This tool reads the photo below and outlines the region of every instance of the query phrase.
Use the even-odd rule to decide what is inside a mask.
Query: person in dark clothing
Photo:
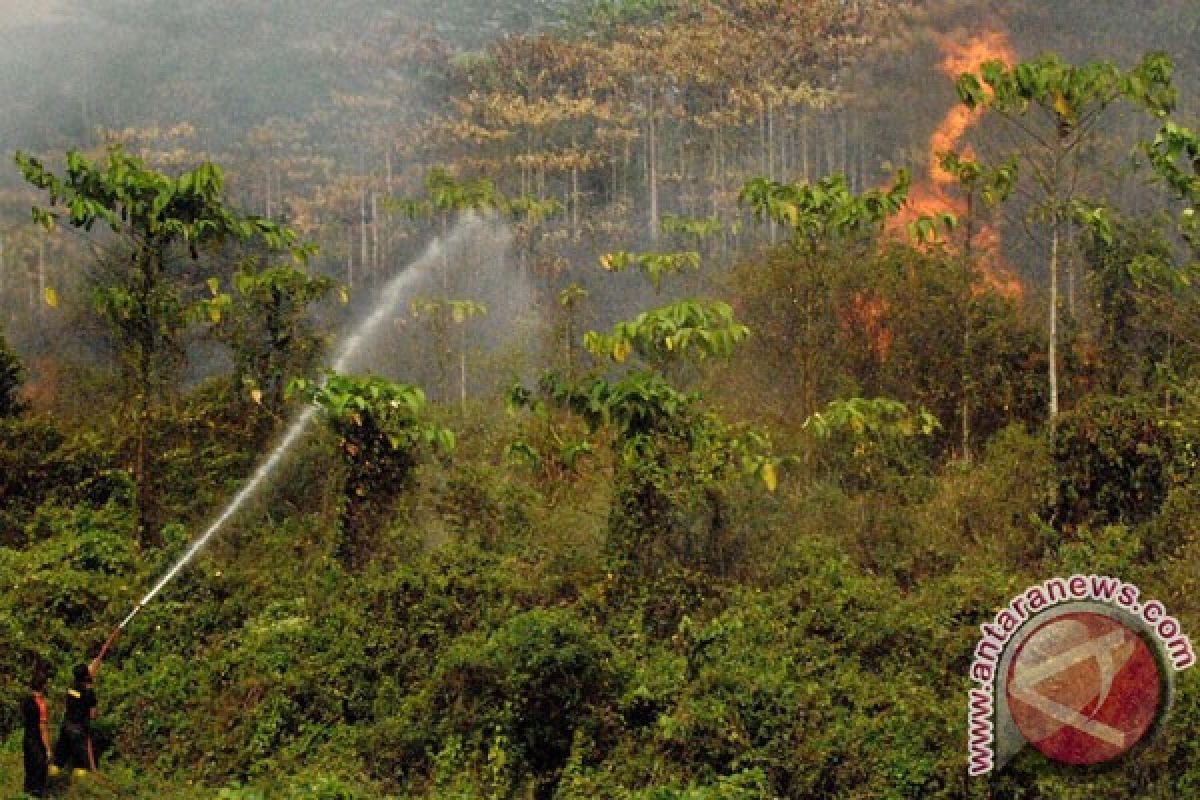
[[[73,768],[76,775],[96,769],[91,737],[91,721],[96,717],[98,701],[92,686],[93,675],[99,659],[91,665],[81,664],[74,669],[74,684],[67,694],[66,707],[58,740],[54,752],[53,763],[58,769]]]
[[[48,672],[44,666],[40,665],[34,668],[29,686],[30,692],[21,702],[21,714],[24,730],[23,752],[24,756],[24,791],[34,797],[46,797],[50,741],[48,721],[48,712],[45,696],[48,680]]]

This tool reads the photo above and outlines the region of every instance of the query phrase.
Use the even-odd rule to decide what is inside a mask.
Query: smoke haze
[[[96,4],[76,0],[0,0],[0,149],[6,162],[16,148],[54,155],[74,146],[98,150],[112,130],[133,149],[149,151],[152,163],[171,170],[208,157],[226,167],[231,198],[243,209],[282,218],[322,245],[318,268],[368,288],[380,285],[427,242],[435,228],[413,232],[378,208],[381,197],[417,194],[430,163],[420,155],[432,135],[423,126],[471,88],[453,84],[451,63],[465,52],[483,50],[510,32],[524,34],[562,27],[564,18],[591,4],[584,0],[461,0],[457,2],[360,0],[331,3],[320,0],[110,0]],[[1054,49],[1071,59],[1106,57],[1127,65],[1148,48],[1164,48],[1177,60],[1184,120],[1195,96],[1199,13],[1180,0],[1153,3],[1064,1],[1053,3],[916,3],[917,14],[881,46],[840,68],[833,81],[852,89],[846,110],[833,112],[826,128],[813,128],[814,175],[839,167],[831,137],[841,136],[841,167],[847,166],[846,149],[855,148],[858,188],[882,182],[896,165],[927,175],[931,136],[956,101],[951,83],[941,70],[944,48],[987,29],[1007,33],[1018,58]],[[12,167],[0,168],[0,239],[6,248],[0,260],[0,308],[34,317],[39,289],[69,281],[61,235],[43,246],[29,230],[30,193]],[[644,297],[629,294],[637,279],[598,274],[593,251],[567,243],[557,253],[583,274],[599,326],[641,304]],[[647,245],[640,209],[648,204],[636,165],[626,164],[625,199],[634,210],[623,212],[622,247]],[[574,189],[563,176],[550,194],[581,190],[590,197],[581,210],[587,224],[606,212],[614,190],[602,169],[592,168]],[[661,196],[663,209],[677,211],[690,178],[683,176]],[[29,342],[28,329],[55,324],[43,316],[9,329],[17,343]],[[730,169],[727,182],[734,188],[740,173]],[[797,178],[793,163],[781,179]],[[755,147],[751,129],[744,148]]]

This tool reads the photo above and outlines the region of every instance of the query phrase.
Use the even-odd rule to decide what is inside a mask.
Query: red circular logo
[[[1162,699],[1160,666],[1142,638],[1120,621],[1099,613],[1071,612],[1041,624],[1025,639],[1015,653],[1008,670],[1006,693],[1011,716],[1024,738],[1050,759],[1073,764],[1094,764],[1110,760],[1128,752],[1145,736],[1158,714]]]

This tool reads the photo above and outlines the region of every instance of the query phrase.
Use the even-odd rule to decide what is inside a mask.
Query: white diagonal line
[[[1022,690],[1034,685],[1049,677],[1059,674],[1070,667],[1094,657],[1100,653],[1114,649],[1125,641],[1125,629],[1117,629],[1106,635],[1083,643],[1048,659],[1034,666],[1022,669],[1019,663],[1014,683],[1014,689]]]
[[[1019,664],[1011,689],[1016,697],[1063,725],[1069,725],[1086,734],[1120,748],[1125,747],[1125,732],[1087,717],[1078,711],[1059,703],[1032,689],[1039,683],[1091,658],[1097,659],[1122,645],[1125,640],[1125,630],[1118,629],[1106,635],[1083,643],[1033,666],[1022,669]],[[1112,676],[1104,676],[1110,680]]]
[[[1125,745],[1125,733],[1108,725],[1086,717],[1077,711],[1062,705],[1029,688],[1017,688],[1015,694],[1018,698],[1055,720],[1065,725],[1069,725],[1091,736],[1123,749]]]

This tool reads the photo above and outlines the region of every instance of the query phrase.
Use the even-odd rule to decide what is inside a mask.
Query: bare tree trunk
[[[621,186],[621,196],[623,200],[628,200],[629,188],[631,176],[631,165],[633,161],[632,144],[630,140],[626,138],[623,151],[623,173],[625,179]]]
[[[1167,375],[1171,375],[1173,348],[1173,333],[1169,328],[1167,331],[1166,354],[1165,362]],[[1169,380],[1164,383],[1164,413],[1169,415],[1172,411],[1171,396],[1171,386]]]
[[[839,126],[840,130],[841,154],[840,172],[849,180],[849,169],[848,116],[845,109],[841,109],[838,113]]]
[[[1067,308],[1069,316],[1072,320],[1076,319],[1076,264],[1074,243],[1075,239],[1072,228],[1073,224],[1069,219],[1066,224],[1065,261],[1065,267],[1067,278]]]
[[[565,349],[566,357],[567,375],[573,378],[575,375],[575,352],[574,348],[575,324],[574,320],[575,314],[573,301],[566,306],[565,341]]]
[[[801,140],[800,144],[801,154],[801,165],[804,181],[811,181],[811,176],[809,154],[809,115],[806,110],[801,117]]]
[[[375,276],[379,276],[381,267],[380,262],[380,248],[379,227],[378,204],[378,193],[372,190],[371,197],[371,254],[372,270]]]
[[[1075,319],[1076,315],[1075,298],[1075,281],[1076,275],[1073,261],[1068,256],[1066,265],[1067,287],[1067,305],[1068,315],[1070,319]]]
[[[763,109],[760,113],[758,123],[758,172],[769,178],[767,162],[767,124],[765,98]]]
[[[1058,209],[1054,209],[1055,218],[1052,224],[1050,266],[1049,338],[1048,349],[1049,397],[1049,416],[1052,423],[1056,420],[1059,410],[1057,358],[1057,327],[1059,236],[1059,222],[1057,218]]]
[[[615,202],[620,195],[620,190],[618,160],[614,154],[610,154],[611,180],[611,185],[609,190],[607,199],[610,203]]]
[[[826,163],[825,176],[831,175],[837,171],[837,160],[836,120],[830,114],[822,127],[827,129],[824,136],[826,143],[825,151]]]
[[[579,241],[579,172],[577,164],[573,164],[571,171],[571,219],[572,241]]]
[[[25,283],[27,291],[28,303],[28,312],[31,317],[38,313],[38,304],[36,274],[36,268],[32,266],[30,262],[26,260],[24,272],[25,272]]]
[[[370,276],[370,267],[371,263],[368,248],[367,192],[365,186],[360,190],[360,223],[359,227],[360,241],[360,264],[363,268],[362,273],[363,281],[368,281]]]
[[[719,196],[722,186],[722,180],[726,170],[726,159],[724,139],[718,126],[716,162],[716,171],[714,179],[714,216],[719,212]],[[722,256],[728,256],[731,244],[728,231],[723,229],[721,235]]]
[[[720,127],[714,124],[710,181],[710,212],[713,217],[717,217],[719,213],[719,205],[718,196],[720,185],[719,162],[719,152],[721,144]]]
[[[962,340],[963,352],[962,396],[960,413],[961,417],[961,440],[962,458],[964,463],[971,464],[970,433],[970,359],[971,333],[969,311],[968,307],[968,314],[964,316],[964,327]],[[968,297],[968,305],[973,301]]]
[[[46,249],[44,237],[39,237],[37,264],[37,297],[40,299],[46,297],[47,280],[46,277]],[[42,303],[40,301],[37,305],[39,312],[38,316],[41,316]]]
[[[467,342],[466,329],[466,320],[460,326],[460,352],[459,356],[460,388],[460,404],[461,410],[465,413],[466,409],[467,393],[466,360],[466,346]]]
[[[772,141],[772,125],[773,125],[770,100],[764,95],[764,108],[762,116],[762,126],[761,139],[762,159],[766,177],[770,180],[774,180],[774,163]],[[777,241],[777,228],[773,220],[768,215],[767,224],[770,244],[774,245]]]
[[[777,124],[782,130],[776,134],[778,157],[778,169],[782,180],[787,180],[789,173],[789,144],[790,140],[789,133],[793,128],[788,124],[791,120],[785,106],[781,113],[782,120]]]
[[[861,192],[865,188],[866,182],[866,138],[864,134],[864,127],[861,116],[856,120],[857,142],[857,178],[855,192]]]
[[[649,195],[649,219],[650,237],[653,242],[658,240],[660,227],[659,210],[657,147],[657,130],[655,114],[656,114],[654,93],[651,91],[650,110],[648,122],[647,160]]]
[[[774,128],[775,124],[773,109],[773,105],[769,97],[765,103],[765,134],[766,174],[769,179],[775,180]]]
[[[144,528],[148,505],[146,478],[146,457],[147,453],[146,408],[145,402],[142,398],[137,404],[135,425],[136,445],[133,475],[136,494],[136,501],[134,509],[134,528],[136,540],[140,547],[146,540],[146,534]]]
[[[972,376],[971,351],[971,305],[974,301],[969,279],[966,290],[966,300],[967,306],[964,310],[963,317],[961,392],[961,445],[963,462],[969,464],[971,461],[970,438],[970,423]],[[969,276],[974,263],[975,207],[974,194],[968,191],[964,243],[964,257]]]
[[[149,505],[148,463],[150,458],[148,450],[148,432],[153,376],[153,353],[155,349],[155,330],[144,318],[137,336],[137,349],[135,365],[136,394],[134,401],[136,447],[135,451],[134,478],[136,496],[134,528],[139,546],[148,542],[146,527]],[[144,251],[133,256],[134,262],[140,271],[139,304],[144,313],[158,278],[154,256]]]

